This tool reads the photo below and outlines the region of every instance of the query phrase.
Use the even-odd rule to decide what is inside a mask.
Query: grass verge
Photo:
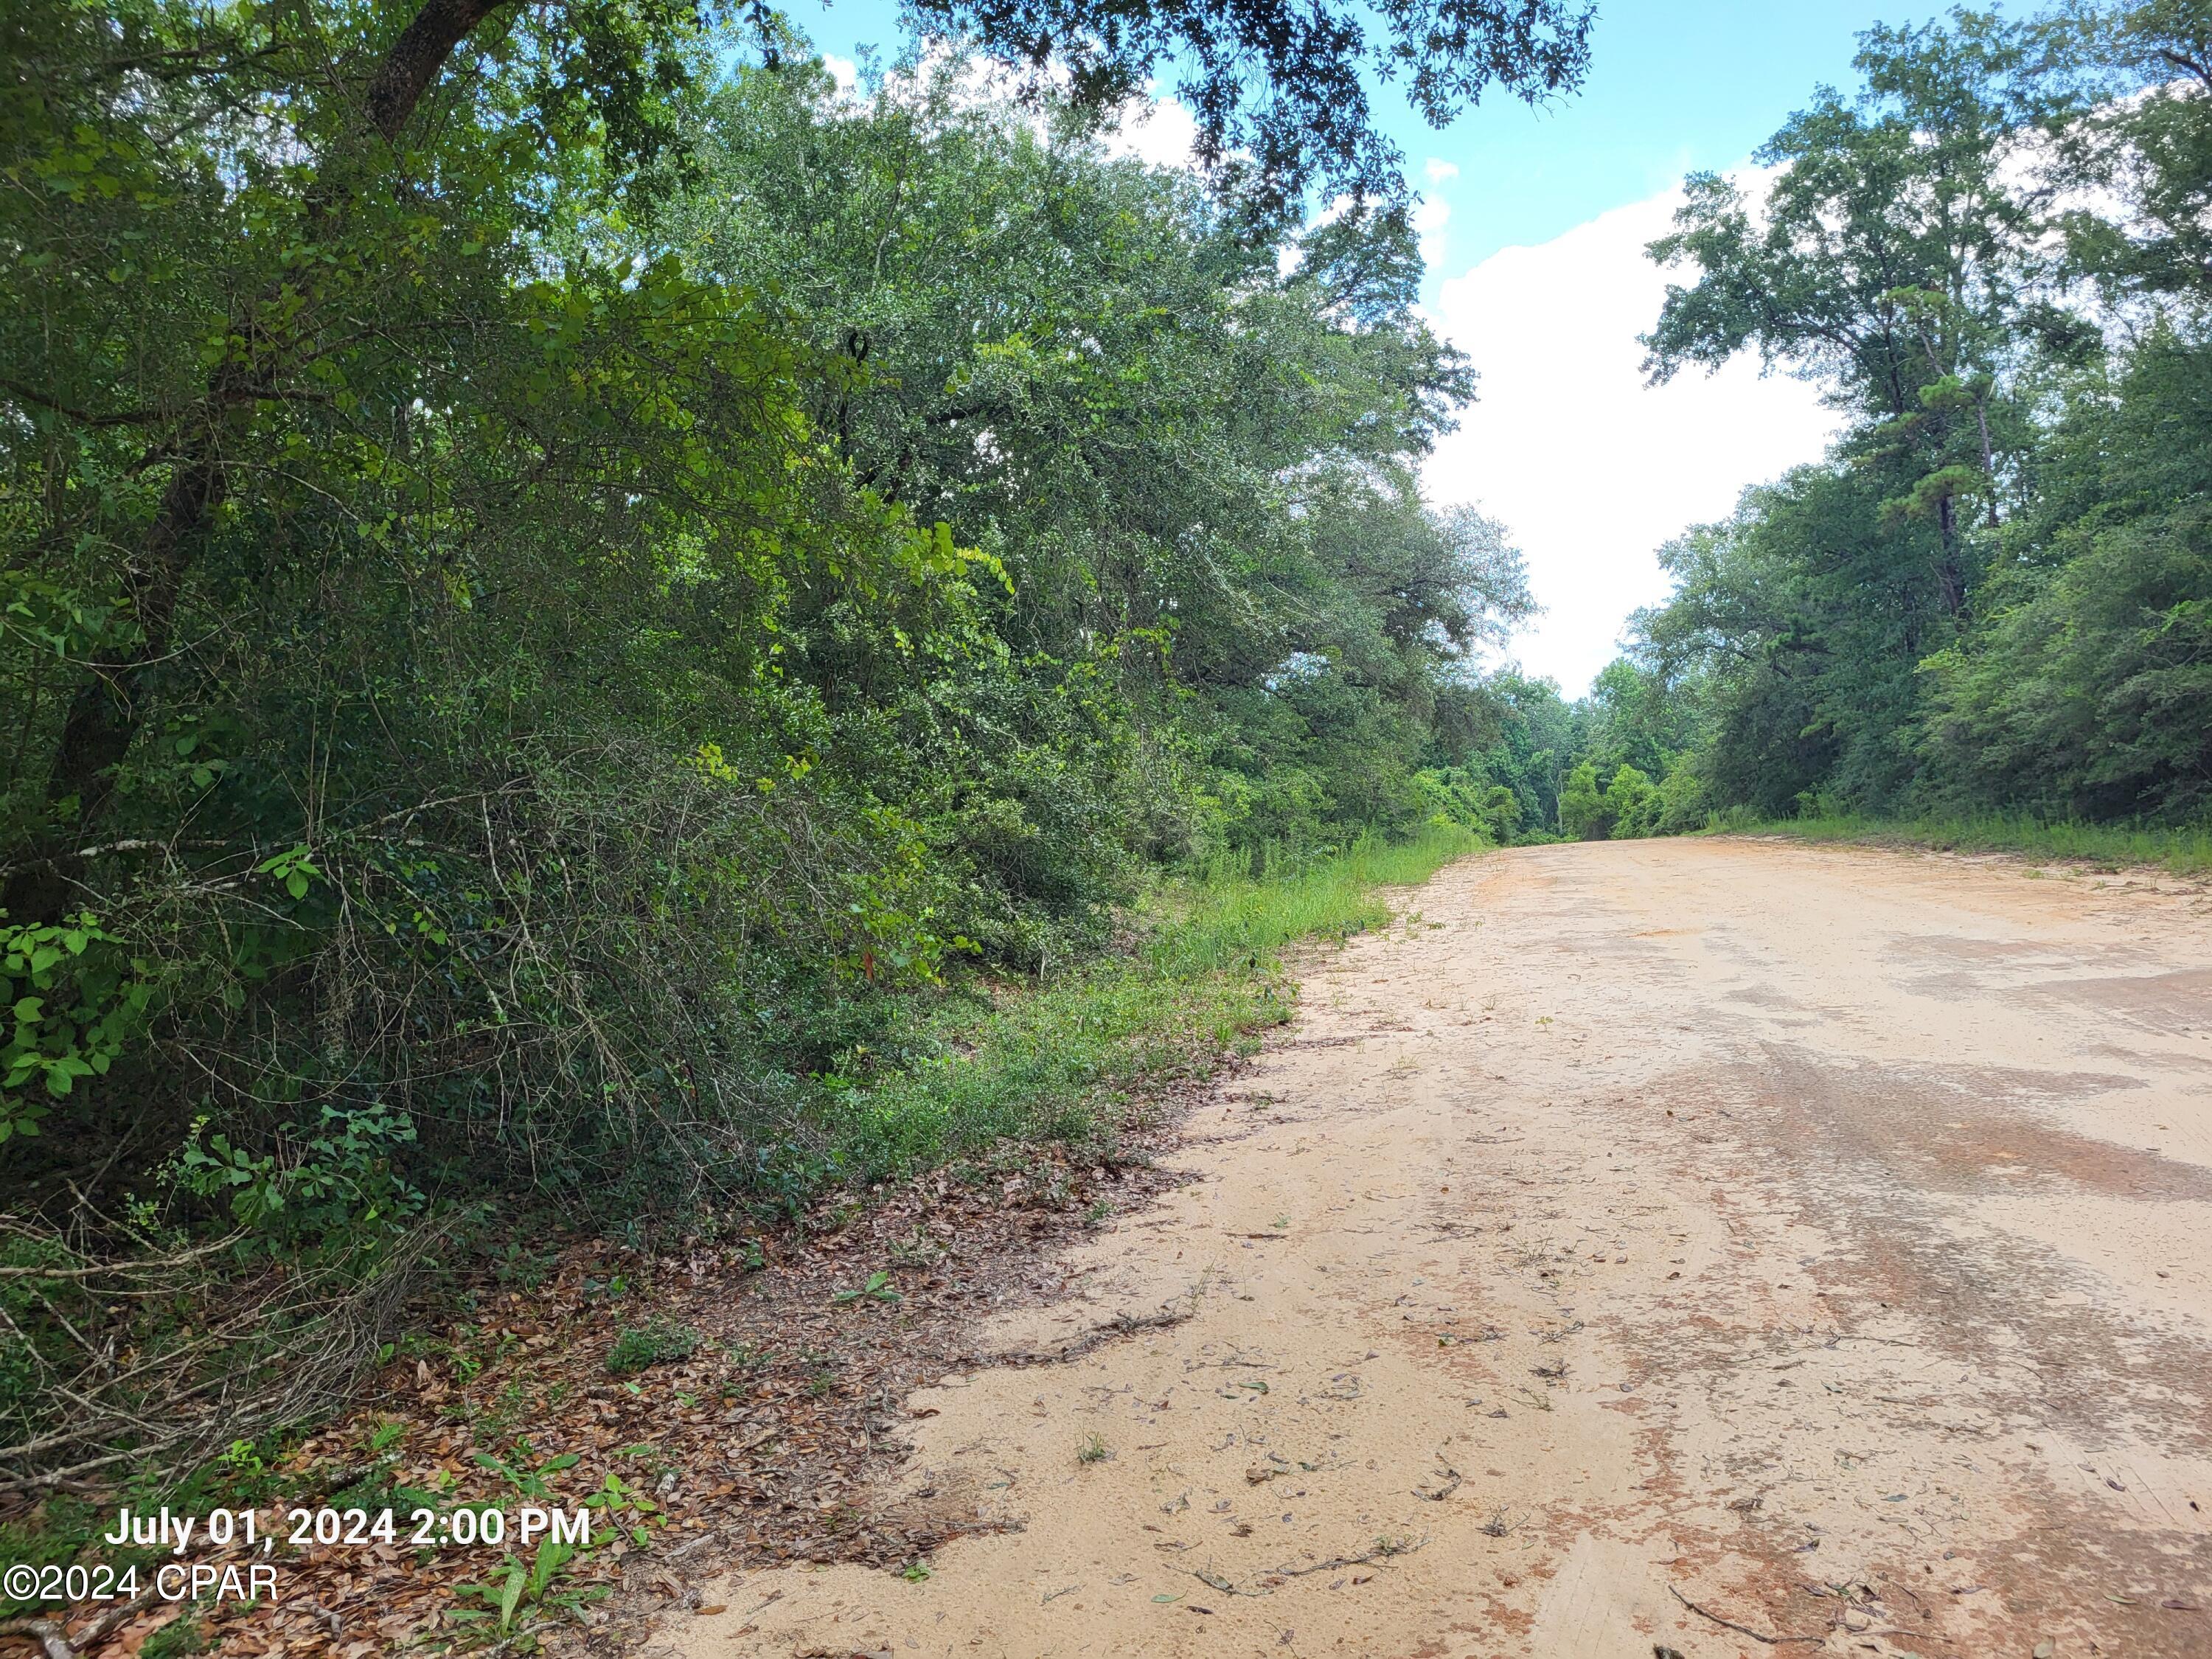
[[[2147,866],[2191,877],[2212,874],[2212,826],[2158,829],[2044,821],[2021,814],[1893,820],[1852,815],[1827,815],[1797,819],[1731,821],[1715,827],[1723,832],[1782,835],[1814,841],[1916,846],[1959,851],[2014,853],[2033,857],[2084,861],[2108,866]]]
[[[1364,842],[1318,862],[1224,860],[1156,891],[1139,912],[1139,934],[1128,949],[1045,985],[948,1005],[929,1015],[919,1046],[935,1057],[854,1090],[831,1110],[827,1126],[842,1170],[864,1181],[889,1179],[1008,1141],[1051,1141],[1105,1151],[1136,1096],[1207,1077],[1226,1059],[1256,1048],[1258,1032],[1289,1019],[1291,1008],[1279,952],[1300,939],[1342,938],[1386,923],[1391,910],[1377,890],[1422,882],[1443,865],[1485,844],[1468,831],[1437,827],[1405,843]]]

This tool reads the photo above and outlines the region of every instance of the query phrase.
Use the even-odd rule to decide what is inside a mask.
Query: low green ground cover
[[[1435,826],[1406,842],[1364,842],[1320,860],[1231,857],[1155,890],[1135,915],[1138,934],[1126,951],[1085,963],[1040,983],[953,1000],[930,1012],[911,1045],[929,1056],[882,1079],[851,1088],[828,1115],[833,1166],[854,1179],[888,1178],[1008,1140],[1103,1144],[1139,1094],[1209,1072],[1226,1055],[1255,1045],[1258,1032],[1288,1019],[1291,1010],[1279,952],[1304,939],[1339,939],[1387,922],[1391,910],[1381,890],[1413,884],[1484,842],[1468,830]]]
[[[2184,876],[2212,873],[2212,827],[2152,828],[2045,821],[2026,816],[1997,814],[1898,819],[1844,814],[1775,820],[1722,818],[1715,825],[1729,832],[1779,834],[1808,840],[1921,846],[1948,850],[2003,852],[2107,865],[2157,866]]]

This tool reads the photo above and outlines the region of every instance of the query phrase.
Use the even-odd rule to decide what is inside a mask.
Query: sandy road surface
[[[696,1659],[794,1654],[1543,1656],[1547,1659],[1814,1654],[2212,1656],[2212,898],[2173,884],[1954,859],[1741,840],[1529,848],[1462,862],[1411,897],[1419,916],[1323,962],[1307,980],[1299,1027],[1191,1125],[1188,1186],[1080,1250],[1082,1296],[1003,1321],[1005,1349],[1034,1348],[1164,1304],[1188,1319],[1100,1344],[1066,1364],[978,1370],[914,1397],[913,1456],[884,1502],[1020,1527],[945,1547],[924,1583],[844,1566],[744,1574],[672,1634]]]

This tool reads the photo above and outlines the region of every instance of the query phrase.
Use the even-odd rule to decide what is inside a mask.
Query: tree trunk
[[[1966,583],[1959,554],[1955,507],[1953,498],[1946,494],[1937,505],[1941,549],[1938,568],[1941,593],[1946,614],[1955,620],[1963,615],[1966,604]]]
[[[104,811],[113,792],[112,769],[128,752],[138,723],[139,684],[144,669],[167,653],[175,610],[198,532],[225,495],[228,481],[212,433],[171,477],[136,566],[127,575],[132,609],[142,632],[139,645],[122,664],[100,667],[71,702],[48,781],[46,799],[68,823],[42,857],[11,872],[0,901],[10,921],[19,923],[50,923],[62,913],[80,866],[74,849]]]
[[[1992,447],[1987,416],[1986,404],[1978,397],[1975,405],[1984,472],[1989,482],[1988,524],[1990,528],[1999,528],[2000,521],[1996,503]]]

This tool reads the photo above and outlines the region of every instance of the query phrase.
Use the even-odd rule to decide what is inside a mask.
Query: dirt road
[[[918,1583],[855,1567],[778,1569],[731,1580],[673,1634],[695,1659],[797,1654],[1429,1656],[1606,1659],[1784,1654],[2212,1656],[2212,896],[2150,878],[1784,842],[1699,840],[1530,848],[1464,861],[1409,898],[1416,915],[1314,968],[1297,1029],[1194,1121],[1182,1157],[1194,1182],[1082,1249],[1083,1297],[1005,1320],[1000,1351],[1049,1347],[1129,1314],[1178,1320],[1102,1341],[1063,1364],[978,1370],[914,1397],[913,1456],[885,1503],[1020,1528],[955,1541]]]

